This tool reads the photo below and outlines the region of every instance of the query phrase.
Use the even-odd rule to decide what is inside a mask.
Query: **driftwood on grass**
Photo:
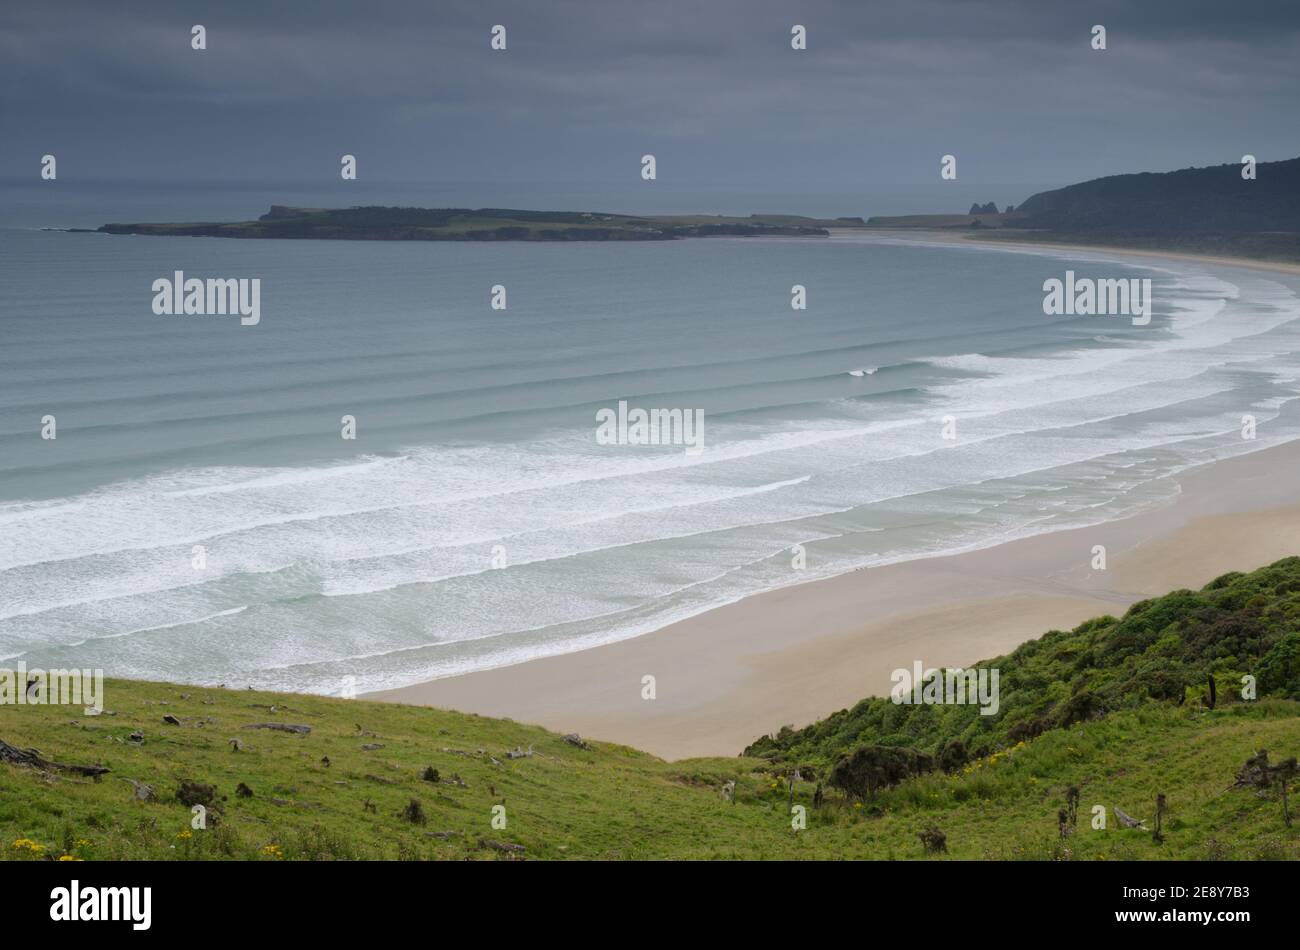
[[[246,704],[248,708],[253,708],[266,709],[272,713],[287,712],[295,711],[286,705],[272,704],[255,704]]]
[[[92,778],[108,773],[110,769],[100,766],[69,765],[52,762],[41,757],[36,750],[21,750],[0,739],[0,760],[14,765],[30,767],[46,772],[57,771],[68,772]]]
[[[1235,783],[1228,789],[1245,787],[1256,789],[1259,796],[1264,797],[1275,784],[1278,788],[1282,806],[1284,822],[1288,828],[1292,825],[1288,796],[1289,785],[1300,772],[1300,765],[1295,757],[1276,764],[1270,764],[1267,750],[1259,750],[1256,754],[1247,759],[1242,769],[1237,773]]]
[[[311,733],[311,726],[299,724],[275,723],[254,723],[252,724],[247,724],[242,728],[249,729],[265,729],[305,735]]]
[[[1267,790],[1273,783],[1276,766],[1271,766],[1267,750],[1260,750],[1254,755],[1249,757],[1242,768],[1237,772],[1234,784],[1228,788],[1250,787]]]
[[[157,800],[155,789],[151,786],[145,783],[129,778],[123,778],[123,781],[127,782],[133,786],[135,798],[140,801],[151,802]]]
[[[1132,817],[1127,814],[1119,808],[1115,806],[1114,811],[1117,818],[1124,827],[1133,828],[1140,828],[1146,831],[1146,825],[1145,820],[1139,820]]]

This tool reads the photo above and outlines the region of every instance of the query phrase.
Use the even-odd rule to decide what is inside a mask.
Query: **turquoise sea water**
[[[1196,264],[1139,268],[1093,256],[916,246],[873,239],[718,239],[639,244],[424,244],[121,237],[41,231],[29,220],[0,234],[0,658],[34,665],[103,667],[109,674],[329,692],[392,686],[628,637],[751,592],[862,567],[1110,518],[1168,499],[1171,475],[1193,464],[1300,436],[1300,303],[1290,278]],[[1041,282],[1070,268],[1081,276],[1152,278],[1157,312],[1146,328],[1121,317],[1044,317]],[[243,328],[236,317],[166,317],[153,314],[151,283],[180,269],[188,276],[261,278],[261,325]],[[625,398],[631,406],[697,409],[705,415],[704,451],[596,444],[596,412]],[[791,285],[807,286],[808,310],[790,309]],[[508,310],[488,307],[494,284],[508,287]],[[1241,440],[1242,415],[1258,417],[1258,439]],[[357,418],[358,439],[340,439],[341,416]],[[44,415],[57,417],[57,440],[40,438]],[[105,220],[160,219],[125,208]],[[957,439],[941,439],[944,416],[956,419]],[[793,546],[803,546],[806,568],[791,568]]]

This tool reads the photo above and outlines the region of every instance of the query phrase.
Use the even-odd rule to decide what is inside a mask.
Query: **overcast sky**
[[[371,181],[617,182],[637,179],[641,154],[656,154],[660,181],[790,191],[934,182],[943,153],[955,153],[962,182],[1064,183],[1114,173],[1236,161],[1248,151],[1263,161],[1300,156],[1300,3],[1184,0],[655,0],[476,0],[136,2],[6,0],[0,12],[0,178],[34,176],[43,153],[58,155],[60,177],[306,181],[337,178],[340,154],[356,154],[361,176]],[[490,29],[499,22],[507,27],[507,51],[489,49]],[[790,49],[790,27],[807,26],[808,50]],[[1090,28],[1106,25],[1108,50],[1090,49]],[[190,27],[207,27],[207,51],[190,49]]]

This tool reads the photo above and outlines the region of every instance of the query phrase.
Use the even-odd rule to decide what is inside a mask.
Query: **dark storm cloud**
[[[367,179],[610,182],[636,178],[641,153],[655,152],[664,182],[741,184],[789,190],[935,181],[940,154],[955,153],[963,181],[1062,182],[1114,172],[1235,160],[1248,151],[1266,160],[1300,155],[1294,103],[1300,79],[1300,10],[1291,2],[1239,5],[1182,0],[1103,2],[1024,0],[605,2],[462,2],[258,3],[9,3],[0,18],[0,176],[34,175],[41,153],[59,155],[61,176],[313,180],[336,176],[340,154],[355,153]],[[489,29],[498,22],[509,29],[508,52],[488,49]],[[1096,22],[1108,27],[1109,50],[1089,50],[1089,29]],[[788,34],[793,23],[807,25],[809,50],[791,51]],[[208,27],[208,51],[190,50],[189,27],[196,22]]]

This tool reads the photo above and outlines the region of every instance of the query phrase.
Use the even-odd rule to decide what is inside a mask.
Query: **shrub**
[[[895,785],[908,778],[934,770],[933,757],[914,749],[872,745],[863,745],[837,759],[828,776],[828,783],[842,790],[852,797],[861,799],[873,796],[877,790]]]
[[[1257,688],[1260,695],[1276,693],[1288,698],[1300,699],[1300,632],[1291,632],[1280,639],[1260,660],[1256,667]]]
[[[939,757],[939,767],[946,773],[953,773],[965,765],[970,758],[965,745],[960,739],[953,738],[944,745]]]

